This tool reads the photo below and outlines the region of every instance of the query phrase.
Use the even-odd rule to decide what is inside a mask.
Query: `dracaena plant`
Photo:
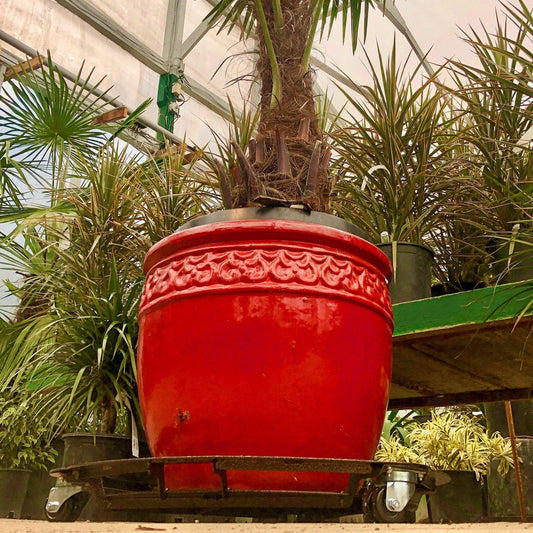
[[[139,212],[138,233],[148,244],[152,245],[175,232],[178,227],[194,217],[213,211],[219,205],[219,196],[215,193],[212,182],[206,179],[204,160],[206,156],[203,150],[198,149],[191,151],[185,142],[168,148],[164,158],[150,159],[137,167],[131,181],[129,195],[134,198]]]
[[[442,205],[437,216],[437,224],[431,227],[427,241],[435,255],[433,270],[434,278],[440,282],[440,289],[443,293],[471,289],[488,283],[490,279],[490,255],[486,249],[491,239],[483,229],[487,218],[493,216],[490,198],[486,191],[479,187],[479,170],[472,164],[471,147],[462,137],[462,132],[467,125],[463,115],[459,113],[456,120],[451,123],[447,134],[454,137],[453,149],[448,156],[455,164],[456,173],[451,190],[446,202]],[[455,109],[453,99],[450,97],[451,108]]]
[[[224,205],[234,207],[253,205],[286,205],[294,203],[306,204],[310,208],[322,211],[328,211],[331,186],[328,168],[331,153],[325,142],[318,123],[313,90],[313,76],[309,66],[311,50],[316,37],[328,35],[336,18],[342,17],[343,37],[350,27],[352,45],[355,50],[360,22],[366,27],[368,11],[374,0],[253,0],[220,0],[207,17],[213,20],[222,16],[221,29],[241,27],[245,38],[255,31],[258,56],[256,71],[261,87],[257,136],[249,141],[245,147],[236,142],[231,143],[237,164],[230,175],[223,168],[218,169]]]
[[[19,331],[12,349],[8,349],[0,369],[0,387],[6,390],[26,386],[28,379],[43,393],[35,415],[48,420],[55,429],[91,424],[95,430],[111,434],[115,428],[117,411],[126,399],[135,407],[136,395],[136,376],[135,353],[137,333],[137,312],[142,284],[141,264],[146,245],[137,233],[137,212],[134,201],[127,194],[136,163],[126,151],[110,147],[94,159],[80,158],[78,171],[79,185],[57,191],[69,208],[68,212],[47,211],[39,220],[34,218],[31,236],[26,228],[26,249],[29,245],[37,254],[26,253],[14,242],[3,243],[2,255],[6,263],[18,261],[17,265],[31,282],[22,285],[17,327]]]
[[[533,220],[533,152],[530,147],[533,128],[533,90],[531,86],[533,63],[533,16],[523,1],[517,6],[505,5],[505,21],[498,19],[495,31],[490,31],[483,27],[481,32],[471,31],[464,38],[470,45],[477,61],[473,64],[453,62],[452,70],[455,87],[451,89],[460,103],[465,123],[460,135],[470,147],[471,163],[479,176],[478,185],[488,196],[492,206],[484,228],[488,232],[511,232],[514,225],[520,223],[530,227]],[[482,211],[486,206],[480,205]]]
[[[457,165],[451,156],[455,139],[449,132],[450,116],[446,111],[447,103],[440,90],[435,87],[433,78],[419,80],[422,63],[409,75],[406,71],[406,64],[397,64],[395,46],[390,56],[387,60],[380,52],[378,66],[368,63],[373,80],[371,85],[363,87],[356,96],[344,90],[351,111],[344,113],[342,126],[332,133],[332,144],[337,155],[335,169],[339,176],[334,203],[336,212],[365,230],[374,241],[379,242],[385,234],[387,239],[394,242],[403,241],[421,244],[431,229],[437,225],[438,214],[447,200],[451,189],[450,183],[457,171]]]
[[[531,250],[517,242],[517,232],[525,242],[533,242],[533,147],[531,143],[533,128],[533,90],[531,86],[533,66],[533,14],[523,1],[504,5],[504,18],[499,17],[494,32],[483,27],[479,33],[471,29],[465,36],[465,40],[469,43],[477,61],[473,63],[453,63],[452,70],[455,87],[453,91],[456,99],[460,102],[465,126],[460,133],[463,140],[470,148],[470,162],[473,174],[477,174],[477,195],[486,197],[487,202],[473,202],[471,211],[474,222],[482,232],[493,237],[489,249],[496,259],[494,263],[494,271],[502,274],[492,275],[496,282],[515,264],[532,262]]]
[[[0,359],[0,391],[6,392],[31,386],[39,391],[39,401],[33,414],[46,422],[51,432],[90,427],[94,432],[113,433],[117,427],[117,415],[128,402],[137,416],[136,371],[137,315],[142,285],[142,261],[148,248],[206,206],[211,200],[192,183],[198,155],[189,160],[179,146],[169,157],[144,160],[130,149],[121,147],[115,139],[124,123],[100,133],[91,123],[101,110],[101,101],[81,84],[67,84],[49,60],[44,69],[44,82],[33,70],[22,75],[12,83],[16,89],[1,96],[8,104],[0,108],[1,140],[12,142],[13,159],[39,167],[40,205],[28,205],[25,201],[2,211],[3,219],[17,223],[12,235],[0,239],[0,257],[4,266],[23,275],[21,283],[9,285],[11,292],[20,299],[14,323],[5,325],[11,341],[3,347]],[[26,126],[40,118],[43,122],[36,136],[26,130]]]

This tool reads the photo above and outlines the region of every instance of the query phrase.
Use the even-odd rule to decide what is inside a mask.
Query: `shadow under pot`
[[[393,276],[389,286],[390,297],[393,304],[423,299],[431,297],[431,271],[434,255],[432,251],[426,246],[410,243],[399,242],[393,243],[378,244],[377,247],[388,257],[393,269]],[[393,252],[396,247],[396,253]]]

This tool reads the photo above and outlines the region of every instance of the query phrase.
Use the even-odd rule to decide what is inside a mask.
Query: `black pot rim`
[[[353,224],[337,216],[321,212],[287,207],[247,207],[242,208],[217,211],[215,212],[200,216],[187,222],[178,228],[175,233],[211,223],[233,221],[256,220],[286,220],[311,223],[326,226],[352,234],[371,242],[370,237],[362,230]]]
[[[132,441],[131,437],[123,436],[125,435],[104,434],[96,433],[97,434],[89,433],[68,433],[61,435],[62,439],[79,437],[82,438],[94,438],[99,439],[104,438],[108,439],[125,440]]]
[[[398,246],[404,246],[415,247],[420,248],[430,253],[434,259],[434,253],[432,249],[425,245],[421,244],[413,243],[402,241],[395,241]],[[392,246],[393,242],[388,242],[390,243],[379,243],[375,246],[379,248],[383,247]]]

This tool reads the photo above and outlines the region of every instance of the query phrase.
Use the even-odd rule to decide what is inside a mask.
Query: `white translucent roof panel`
[[[88,2],[121,26],[128,32],[132,34],[150,48],[159,54],[162,54],[168,6],[168,0],[146,0],[141,2],[129,0],[90,0]]]
[[[184,35],[187,36],[200,24],[208,13],[212,9],[209,3],[204,0],[187,0],[186,15],[184,23]]]
[[[237,84],[231,84],[231,81],[239,77],[250,74],[253,70],[253,42],[251,38],[247,44],[240,42],[238,33],[234,30],[228,37],[226,29],[218,34],[218,25],[210,30],[185,59],[185,74],[191,76],[197,81],[208,87],[211,91],[225,99],[229,97],[234,103],[248,96],[250,88],[250,82],[242,81]],[[187,7],[186,15],[185,38],[200,24],[212,8],[210,4],[204,0],[191,0]]]
[[[226,121],[217,114],[191,98],[186,101],[182,107],[181,118],[175,124],[174,132],[181,138],[186,138],[187,144],[195,144],[201,147],[205,147],[208,143],[212,145],[213,137],[211,130],[217,131],[220,135],[228,131],[228,126]]]
[[[52,0],[0,0],[0,27],[24,43],[43,52],[50,49],[56,62],[71,70],[77,70],[83,59],[89,67],[96,67],[96,77],[105,75],[115,94],[130,107],[135,107],[147,98],[157,98],[158,75],[110,40]],[[397,0],[386,0],[398,9],[423,51],[428,53],[428,60],[439,65],[446,57],[468,58],[469,48],[461,39],[458,27],[466,29],[471,24],[479,28],[479,19],[483,18],[490,32],[494,25],[494,9],[502,9],[499,0]],[[229,37],[225,33],[217,34],[213,28],[185,58],[185,74],[197,84],[206,88],[214,95],[225,100],[228,95],[236,103],[249,95],[249,83],[227,86],[228,81],[252,71],[254,58],[239,41],[236,33]],[[161,58],[167,20],[168,0],[86,0],[112,21],[121,26]],[[369,83],[362,47],[353,56],[349,44],[342,44],[337,30],[330,40],[316,45],[314,56],[331,67],[342,70],[357,83]],[[395,31],[391,22],[377,10],[372,10],[365,47],[372,62],[376,61],[377,44],[385,55],[389,53],[395,34],[399,59],[408,56],[410,48],[404,36]],[[211,111],[202,113],[200,104],[189,101],[183,106],[176,132],[189,131],[188,138],[192,140],[194,130],[200,144],[209,135],[207,127],[199,119],[203,116],[210,117]],[[178,0],[186,3],[186,14],[184,22],[184,40],[195,31],[211,8],[207,0]],[[343,104],[343,96],[326,75],[318,71],[317,78],[322,88],[327,89],[338,108]],[[155,122],[157,115],[157,108],[154,100],[146,117]],[[221,63],[231,55],[236,59],[226,62],[214,76]]]
[[[192,77],[203,85],[208,86],[211,91],[224,99],[228,96],[235,104],[249,95],[250,83],[243,80],[235,84],[231,82],[242,76],[249,75],[253,72],[253,54],[246,54],[246,50],[241,44],[236,44],[231,47],[220,45],[221,41],[217,37],[215,31],[211,30],[190,54],[185,64],[185,75]]]
[[[435,67],[442,64],[448,59],[472,61],[470,46],[462,39],[462,30],[469,31],[469,25],[481,30],[480,18],[490,32],[495,28],[495,9],[501,10],[501,2],[497,0],[410,0],[396,0],[393,4],[398,10],[429,62]],[[398,63],[405,60],[411,53],[410,64],[412,68],[419,62],[405,37],[395,29],[391,21],[378,10],[370,10],[368,32],[365,42],[360,37],[360,44],[353,55],[349,43],[342,44],[340,26],[338,22],[330,39],[316,44],[313,55],[335,69],[344,73],[357,84],[368,84],[371,80],[368,66],[369,62],[378,68],[378,47],[386,58],[396,40],[397,58]],[[338,108],[343,105],[344,97],[324,73],[318,72],[317,78],[322,87],[329,87],[329,92]],[[533,1],[528,1],[533,8]]]
[[[128,53],[101,35],[97,31],[74,15],[51,0],[1,0],[0,25],[4,31],[43,54],[50,50],[53,60],[70,71],[77,72],[85,60],[87,75],[94,66],[95,71],[91,79],[96,81],[106,76],[102,89],[112,86],[111,95],[120,97],[121,101],[130,107],[135,108],[147,98],[154,98],[154,101],[146,112],[146,117],[157,121],[157,107],[155,102],[159,80],[159,76],[143,65]]]

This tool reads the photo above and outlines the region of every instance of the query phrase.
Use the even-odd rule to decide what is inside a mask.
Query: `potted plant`
[[[460,133],[462,138],[470,147],[470,161],[475,175],[479,177],[477,188],[482,189],[491,207],[487,210],[486,202],[479,203],[477,217],[484,234],[495,236],[489,250],[493,254],[494,282],[512,282],[530,278],[533,274],[530,248],[515,239],[517,230],[530,241],[532,230],[532,209],[533,185],[531,178],[533,167],[533,154],[530,147],[530,141],[533,122],[530,100],[533,93],[524,72],[529,72],[532,66],[532,60],[530,52],[533,33],[533,25],[530,11],[524,3],[520,2],[519,6],[505,6],[505,22],[498,21],[495,32],[490,32],[484,27],[480,34],[473,30],[464,37],[471,46],[478,64],[453,63],[454,88],[450,89],[460,103],[465,126]]]
[[[397,63],[395,46],[388,60],[379,55],[379,67],[369,63],[369,68],[373,78],[372,85],[365,88],[356,96],[344,90],[349,108],[353,110],[332,135],[334,147],[339,156],[337,164],[339,176],[335,201],[335,211],[366,231],[391,260],[394,274],[390,290],[393,303],[430,297],[432,253],[424,244],[432,230],[438,226],[439,214],[449,197],[454,176],[459,168],[450,156],[454,146],[454,138],[449,132],[451,120],[446,108],[447,103],[441,91],[435,88],[435,78],[419,81],[422,62],[407,76],[404,65]]]
[[[438,487],[435,493],[429,495],[429,511],[432,522],[448,521],[453,522],[473,522],[481,520],[486,516],[486,498],[483,481],[490,467],[495,468],[503,475],[513,466],[512,452],[510,442],[497,433],[489,435],[485,427],[470,414],[456,410],[442,410],[441,412],[433,411],[431,419],[425,422],[412,422],[407,429],[406,444],[402,444],[397,436],[381,439],[375,458],[382,461],[407,462],[425,464],[436,470],[445,471],[450,477],[450,483]]]
[[[504,5],[504,18],[496,24],[496,31],[488,31],[484,26],[481,32],[470,31],[466,36],[478,62],[474,64],[454,64],[455,80],[457,87],[455,93],[463,104],[463,113],[468,126],[461,134],[471,147],[472,156],[471,161],[479,176],[478,188],[483,190],[491,205],[488,210],[484,204],[477,206],[478,225],[485,235],[493,237],[488,250],[492,254],[491,283],[498,284],[533,280],[533,182],[531,178],[533,169],[533,153],[531,149],[531,134],[533,130],[533,118],[531,100],[533,95],[528,74],[533,67],[531,48],[533,41],[533,19],[530,7],[521,1]],[[502,517],[514,506],[514,502],[508,504],[499,495],[511,481],[511,475],[505,481],[491,471],[489,499],[495,501],[491,514]],[[527,436],[533,435],[531,423],[531,401],[512,402],[513,413],[519,426],[517,434]],[[503,403],[485,405],[488,426],[505,434],[507,429]],[[527,293],[531,285],[524,282],[523,291]],[[526,444],[523,448],[527,464],[528,449]],[[515,508],[510,514],[519,515]]]
[[[209,17],[223,16],[223,27],[233,28],[242,18],[246,35],[255,30],[258,46],[257,74],[262,85],[257,134],[244,146],[232,140],[235,167],[218,169],[222,202],[227,211],[193,222],[153,247],[145,260],[146,283],[140,310],[139,391],[148,442],[154,455],[237,455],[335,457],[371,459],[385,412],[390,374],[392,320],[386,281],[390,273],[387,258],[360,236],[361,231],[323,212],[328,210],[332,182],[327,170],[331,153],[318,126],[309,61],[314,36],[342,11],[344,27],[351,23],[353,46],[357,37],[357,25],[371,1],[347,2],[342,9],[328,1],[306,2],[223,0],[216,5]],[[348,478],[331,474],[236,473],[231,487],[260,489],[343,490]],[[168,488],[210,488],[220,483],[214,474],[197,466],[166,468]]]
[[[86,83],[68,83],[48,55],[46,65],[41,63],[40,76],[31,68],[9,82],[10,90],[3,92],[0,109],[1,146],[10,148],[4,157],[10,166],[3,166],[14,200],[0,203],[0,221],[11,221],[17,227],[0,241],[0,252],[4,265],[22,275],[21,283],[9,283],[9,290],[20,299],[12,329],[17,331],[13,346],[8,346],[0,374],[2,388],[19,385],[29,370],[35,383],[42,381],[45,401],[41,402],[40,410],[61,428],[88,427],[105,434],[113,434],[117,415],[127,398],[139,424],[137,404],[135,352],[138,327],[136,317],[142,281],[142,258],[153,242],[170,233],[169,226],[178,225],[199,212],[208,200],[196,192],[202,186],[193,182],[183,160],[185,145],[163,161],[150,158],[142,163],[140,155],[118,146],[116,137],[133,124],[148,102],[143,104],[120,124],[95,125],[106,104],[97,94],[101,81],[88,91]],[[15,176],[13,168],[17,170],[40,195],[36,204],[24,200],[24,190],[15,195]]]
[[[48,441],[48,426],[40,417],[34,417],[38,394],[23,390],[0,393],[0,517],[5,518],[20,518],[25,500],[28,486],[32,472],[49,469],[54,463],[58,451]]]
[[[29,386],[36,390],[33,417],[50,439],[69,430],[115,433],[117,413],[124,415],[126,400],[139,423],[136,400],[135,359],[137,294],[140,294],[139,263],[134,256],[118,253],[119,246],[126,247],[133,233],[119,232],[119,222],[134,221],[124,194],[119,201],[117,195],[125,190],[127,173],[135,161],[125,151],[106,146],[121,127],[112,127],[110,135],[91,124],[102,110],[104,103],[83,85],[66,83],[49,56],[47,66],[41,66],[42,80],[31,70],[19,76],[2,95],[0,114],[3,144],[11,146],[10,157],[19,169],[34,169],[28,181],[31,188],[41,190],[49,205],[32,205],[26,201],[2,205],[1,216],[17,224],[15,230],[1,241],[0,253],[6,266],[22,275],[21,283],[10,283],[9,290],[20,300],[11,329],[12,343],[5,347],[0,373],[0,389],[4,391]],[[120,458],[132,455],[130,437],[123,439],[121,456],[108,455],[100,450],[100,458]],[[69,438],[63,465],[73,461],[73,439]],[[33,507],[29,513],[33,518],[42,518],[46,493],[35,516]],[[92,460],[75,453],[76,463]],[[113,455],[118,447],[111,445]]]
[[[437,218],[438,222],[430,231],[428,242],[435,254],[433,276],[439,283],[432,287],[432,296],[439,296],[445,294],[481,288],[491,281],[490,268],[491,257],[487,249],[490,239],[483,229],[484,221],[492,209],[486,194],[477,185],[477,177],[469,175],[472,168],[470,164],[468,149],[456,143],[460,151],[455,151],[450,155],[463,169],[456,178],[454,189],[438,214]]]

